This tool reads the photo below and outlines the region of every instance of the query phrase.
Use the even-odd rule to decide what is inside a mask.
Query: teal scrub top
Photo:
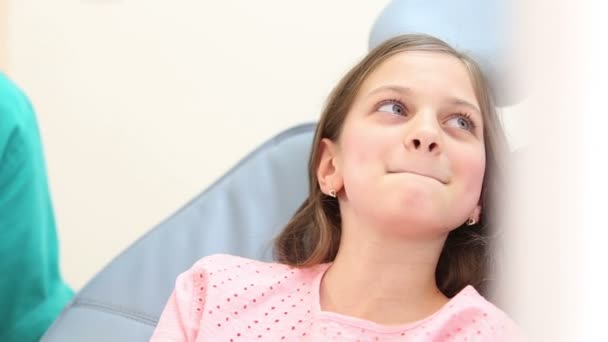
[[[58,261],[58,245],[54,215],[47,182],[45,164],[35,114],[27,97],[4,74],[0,73],[0,341],[7,342],[17,341],[21,342],[38,341],[73,295],[72,290],[65,284],[60,275]]]

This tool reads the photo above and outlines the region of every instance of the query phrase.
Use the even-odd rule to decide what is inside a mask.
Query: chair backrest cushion
[[[290,129],[269,140],[244,159],[220,179],[172,216],[147,233],[115,259],[83,288],[46,333],[41,341],[145,341],[149,339],[173,287],[177,275],[187,269],[197,260],[204,256],[216,253],[227,253],[260,260],[272,260],[272,240],[307,196],[308,190],[307,165],[315,124],[305,124]]]

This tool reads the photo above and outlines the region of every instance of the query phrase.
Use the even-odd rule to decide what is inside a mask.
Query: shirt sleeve
[[[198,334],[205,304],[207,275],[200,261],[191,268],[178,276],[175,288],[171,294],[158,322],[157,326],[150,341],[153,342],[170,342],[195,341]]]
[[[59,271],[59,251],[53,207],[47,180],[43,149],[34,110],[28,98],[16,85],[0,72],[0,273],[2,277],[0,286],[0,341],[38,341],[73,295],[71,290],[64,282]]]

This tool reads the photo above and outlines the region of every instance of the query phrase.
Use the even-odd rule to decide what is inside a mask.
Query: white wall
[[[7,49],[8,23],[9,12],[8,14],[8,0],[0,0],[0,70],[6,70],[8,65],[7,58],[8,53]]]
[[[247,1],[243,0],[203,1],[86,0],[75,1],[11,0],[8,43],[9,73],[29,94],[37,109],[44,141],[60,236],[62,270],[68,282],[77,289],[129,244],[215,180],[257,145],[282,130],[296,124],[315,120],[330,89],[348,68],[365,54],[368,34],[373,21],[387,1]],[[505,121],[514,146],[526,143],[525,118],[520,108],[507,108]]]

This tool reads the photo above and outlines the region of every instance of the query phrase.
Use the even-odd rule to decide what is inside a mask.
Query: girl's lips
[[[411,170],[403,170],[400,169],[396,170],[389,170],[388,173],[391,174],[408,173],[417,175],[425,177],[434,179],[439,182],[443,184],[447,184],[447,181],[442,179],[439,177],[432,175],[428,173]]]

